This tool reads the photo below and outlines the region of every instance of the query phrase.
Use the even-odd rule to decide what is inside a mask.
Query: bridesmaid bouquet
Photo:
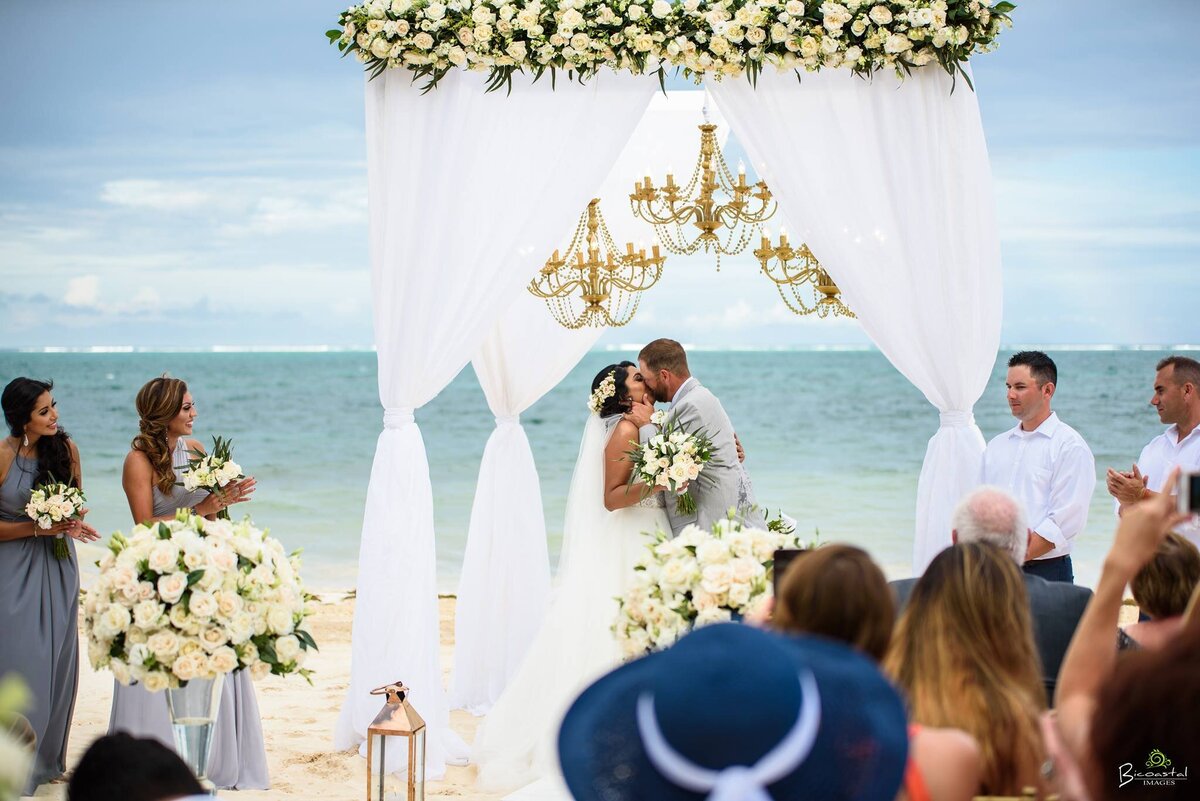
[[[647,552],[634,566],[635,578],[629,590],[618,600],[619,610],[613,630],[627,660],[669,646],[696,626],[739,619],[772,595],[773,559],[776,548],[797,548],[797,538],[792,531],[772,531],[745,527],[731,516],[715,522],[710,532],[690,524],[674,538],[663,532],[654,533]]]
[[[245,668],[256,680],[270,673],[277,675],[299,674],[311,682],[311,672],[303,667],[308,651],[318,647],[304,627],[310,595],[304,591],[299,572],[299,551],[287,556],[281,543],[247,519],[235,524],[225,520],[209,521],[184,509],[171,521],[136,526],[127,536],[115,532],[99,565],[100,574],[82,601],[89,659],[95,669],[109,668],[120,683],[139,682],[151,692],[179,686],[194,678],[207,678]]]
[[[206,454],[198,450],[191,450],[188,466],[181,474],[181,485],[188,491],[203,489],[218,493],[229,484],[244,477],[241,466],[232,460],[232,441],[214,436],[212,454]],[[227,509],[221,509],[217,514],[218,519],[231,519]]]
[[[70,519],[78,518],[83,511],[86,497],[80,488],[57,482],[49,482],[36,486],[31,492],[30,499],[25,508],[26,514],[34,520],[36,526],[44,530],[50,529],[54,524]],[[57,533],[54,545],[54,555],[59,559],[69,558],[69,550],[63,534]]]
[[[663,411],[657,411],[650,419],[660,427],[660,432],[649,439],[645,444],[631,443],[633,447],[625,455],[634,465],[629,481],[630,486],[639,481],[651,486],[662,486],[676,495],[676,509],[679,514],[691,514],[696,512],[695,500],[688,490],[689,483],[700,477],[706,465],[713,460],[714,451],[712,441],[703,430],[693,433],[687,432]]]

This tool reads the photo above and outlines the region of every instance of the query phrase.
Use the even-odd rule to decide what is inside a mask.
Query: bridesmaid
[[[225,507],[248,500],[256,487],[253,477],[232,484],[218,494],[202,490],[186,491],[177,483],[189,460],[189,450],[204,451],[200,443],[190,438],[198,409],[184,381],[164,376],[149,381],[135,396],[140,430],[124,463],[122,481],[134,522],[139,523],[174,518],[177,509],[185,508],[211,519]],[[208,777],[219,789],[269,789],[269,780],[261,724],[252,681],[245,669],[226,676],[210,757]],[[150,693],[137,685],[126,686],[114,681],[114,694],[108,732],[125,731],[135,736],[154,738],[173,749],[174,745],[164,693]]]
[[[34,702],[28,717],[36,734],[37,754],[26,794],[32,794],[37,785],[62,776],[77,687],[78,661],[77,615],[79,579],[73,539],[89,543],[99,537],[94,528],[80,520],[62,521],[48,530],[39,529],[24,512],[32,487],[52,479],[81,486],[81,468],[78,448],[58,423],[58,413],[51,393],[52,383],[23,378],[16,378],[4,388],[0,401],[10,433],[0,448],[0,668],[0,676],[16,672],[32,690]],[[70,557],[61,560],[54,555],[54,535],[65,533]]]

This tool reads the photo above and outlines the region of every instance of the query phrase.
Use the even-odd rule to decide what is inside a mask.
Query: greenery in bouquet
[[[25,511],[39,529],[48,530],[56,523],[79,517],[84,508],[86,497],[80,488],[51,480],[32,489]],[[59,559],[69,558],[69,551],[63,532],[56,535],[54,546],[54,555]]]
[[[232,441],[216,435],[213,439],[212,453],[207,454],[197,449],[191,449],[187,468],[182,472],[180,484],[189,492],[198,489],[204,489],[212,493],[219,493],[231,483],[245,477],[240,466],[232,458]],[[223,508],[217,514],[218,519],[231,519],[228,510]]]
[[[731,509],[730,517],[715,522],[710,531],[691,524],[674,537],[662,532],[651,534],[646,553],[636,562],[632,587],[618,600],[619,608],[614,632],[626,658],[631,659],[667,647],[696,626],[733,620],[757,609],[772,593],[773,559],[776,549],[798,547],[794,534],[747,527],[734,517]]]
[[[28,688],[15,673],[0,677],[0,801],[17,801],[22,795],[33,759],[33,748],[21,739],[16,723],[24,711],[29,708],[31,698]]]
[[[660,431],[642,444],[631,441],[631,449],[626,452],[626,457],[633,465],[629,480],[630,487],[638,483],[662,487],[676,496],[676,506],[678,514],[692,514],[696,512],[695,501],[688,488],[690,483],[699,479],[711,480],[702,473],[706,466],[714,461],[714,445],[705,430],[689,433],[664,411],[657,411],[652,417],[652,422],[659,426]]]
[[[840,67],[864,77],[884,68],[901,75],[928,64],[937,64],[952,75],[966,75],[963,66],[972,53],[991,51],[1002,28],[1011,24],[1012,3],[975,0],[635,0],[370,0],[349,7],[326,37],[345,55],[353,53],[375,78],[387,68],[404,67],[426,80],[426,92],[454,68],[488,72],[490,90],[511,85],[513,73],[528,71],[537,78],[560,70],[583,81],[603,68],[640,74],[657,74],[661,83],[669,69],[679,69],[696,80],[743,74],[753,83],[765,66],[798,73]]]
[[[127,536],[115,532],[109,544],[109,552],[97,563],[101,573],[83,599],[84,623],[90,661],[95,669],[108,668],[123,685],[138,682],[151,692],[181,685],[194,678],[208,678],[247,668],[253,676],[300,674],[311,682],[310,671],[303,667],[308,651],[318,647],[304,627],[311,597],[303,589],[298,551],[288,555],[280,542],[249,521],[208,520],[182,509],[174,520],[136,526]]]

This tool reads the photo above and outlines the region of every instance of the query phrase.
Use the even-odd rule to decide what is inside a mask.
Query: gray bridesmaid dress
[[[26,713],[37,735],[37,755],[26,794],[32,795],[35,787],[64,773],[68,736],[75,702],[78,673],[78,602],[79,580],[73,540],[66,538],[71,557],[60,560],[53,553],[54,537],[30,537],[0,542],[0,676],[16,672],[32,690],[32,708]],[[37,460],[16,455],[0,488],[0,521],[25,522],[30,520],[24,512],[37,471]]]
[[[218,789],[256,790],[269,789],[269,777],[260,717],[251,677],[245,669],[225,676],[209,762],[208,778]],[[135,736],[155,738],[171,749],[175,747],[164,692],[149,693],[139,685],[123,685],[114,680],[114,692],[108,732],[125,731]],[[207,496],[204,490],[186,491],[178,484],[165,496],[156,486],[153,490],[153,517],[168,515],[182,508],[192,508]],[[185,441],[181,437],[172,455],[177,477],[187,465],[188,455]]]

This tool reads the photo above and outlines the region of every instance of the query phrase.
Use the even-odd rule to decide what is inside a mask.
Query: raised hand
[[[1106,486],[1110,494],[1123,506],[1131,505],[1142,499],[1146,489],[1146,478],[1140,472],[1138,466],[1134,464],[1131,471],[1119,471],[1109,468],[1106,475]]]
[[[1170,530],[1188,519],[1189,515],[1178,513],[1175,498],[1168,492],[1176,481],[1180,471],[1178,467],[1171,472],[1164,486],[1163,491],[1129,507],[1123,515],[1117,530],[1114,542],[1105,563],[1118,567],[1131,577],[1153,558],[1158,548]]]

